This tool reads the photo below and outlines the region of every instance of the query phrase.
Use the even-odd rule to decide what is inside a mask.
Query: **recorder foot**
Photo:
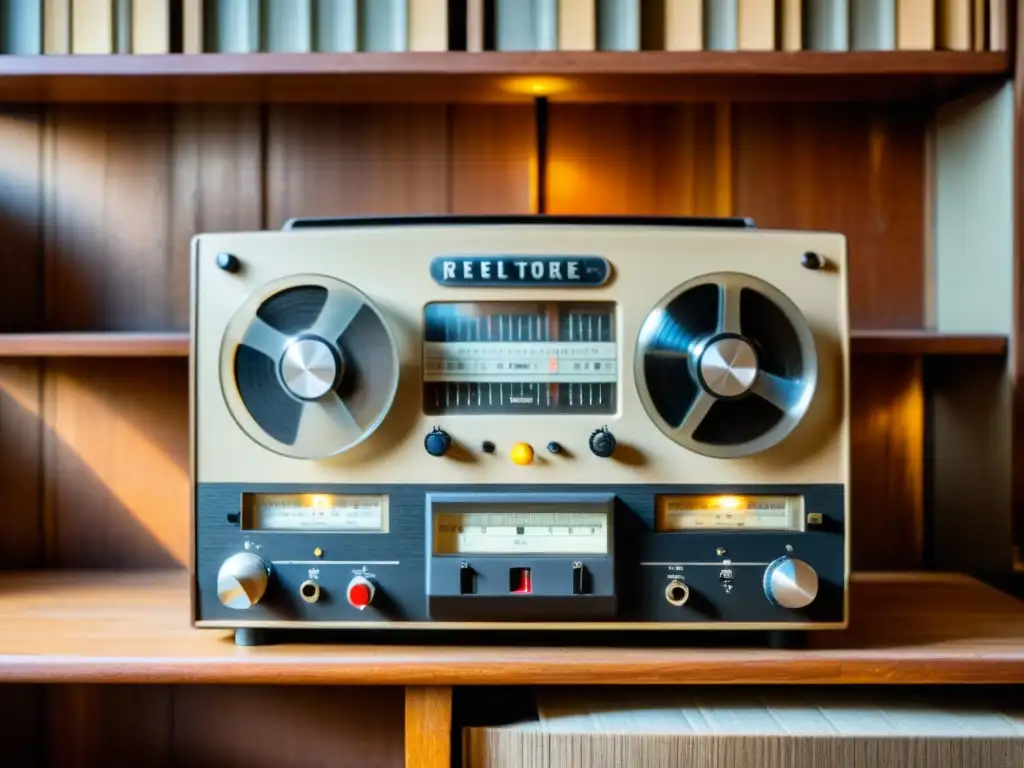
[[[267,630],[258,628],[239,628],[235,630],[234,638],[236,646],[246,647],[263,645],[269,643]]]
[[[805,631],[793,630],[777,630],[767,632],[767,642],[768,646],[774,649],[795,649],[807,647],[808,635]]]

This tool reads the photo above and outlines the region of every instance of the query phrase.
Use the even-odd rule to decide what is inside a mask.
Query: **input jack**
[[[681,606],[685,604],[689,597],[689,588],[685,583],[679,580],[672,580],[666,588],[665,593],[667,602],[675,606]]]
[[[307,580],[302,583],[299,588],[300,597],[307,603],[315,603],[318,601],[320,594],[320,587],[318,583],[312,580]]]

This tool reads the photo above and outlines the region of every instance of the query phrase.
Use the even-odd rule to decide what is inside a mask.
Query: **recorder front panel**
[[[349,486],[304,487],[255,484],[205,484],[198,489],[197,620],[206,626],[271,626],[295,622],[319,625],[386,625],[401,627],[501,624],[508,627],[550,624],[579,629],[600,625],[618,628],[724,628],[728,625],[838,625],[844,623],[845,548],[844,491],[839,485],[773,486],[551,486],[538,493],[524,493],[521,487]],[[226,562],[243,552],[259,559],[268,573],[244,612],[222,604]],[[276,513],[255,521],[253,497],[266,497],[279,504],[295,499],[290,520]],[[773,589],[807,588],[806,575],[814,581],[807,606],[785,607],[790,595],[773,593]],[[336,526],[315,513],[335,496],[348,507]],[[766,510],[764,500],[790,504],[799,517]],[[675,521],[664,513],[666,499],[677,507]],[[355,500],[374,511],[351,514]]]
[[[755,629],[839,628],[846,625],[849,563],[849,351],[845,238],[830,232],[762,232],[745,223],[539,217],[299,223],[282,231],[203,234],[193,240],[191,412],[195,558],[194,622],[205,627]]]

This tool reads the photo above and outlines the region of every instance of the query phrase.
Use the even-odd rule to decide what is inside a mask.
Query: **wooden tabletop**
[[[380,645],[280,645],[251,648],[234,647],[230,632],[190,628],[186,573],[151,573],[42,572],[0,576],[0,682],[231,683],[421,685],[521,684],[890,683],[1024,683],[1024,603],[969,578],[947,574],[862,575],[855,578],[852,591],[853,619],[850,631],[817,634],[808,650],[775,650],[764,647],[589,648],[467,647]]]

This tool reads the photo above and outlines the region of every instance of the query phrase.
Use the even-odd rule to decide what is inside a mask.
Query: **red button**
[[[373,596],[372,586],[365,582],[360,581],[350,585],[348,589],[348,601],[353,607],[360,608],[365,608],[372,602]]]

